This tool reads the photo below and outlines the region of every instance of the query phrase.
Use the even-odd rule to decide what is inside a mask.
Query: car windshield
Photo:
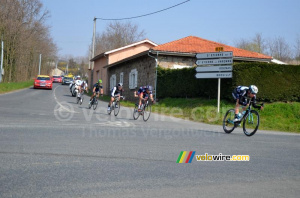
[[[60,78],[60,76],[53,76],[53,78]]]
[[[50,80],[50,77],[38,77],[37,80]]]
[[[72,78],[66,77],[63,78],[66,80],[72,80]]]

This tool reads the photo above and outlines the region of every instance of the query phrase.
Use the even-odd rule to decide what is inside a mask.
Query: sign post
[[[197,59],[196,63],[199,67],[196,68],[196,73],[195,77],[199,79],[208,78],[218,78],[218,101],[217,108],[218,114],[220,111],[220,94],[221,78],[232,78],[232,72],[233,56],[233,52],[223,52],[223,47],[217,47],[214,49],[218,52],[206,53],[200,53],[196,54],[196,59]]]

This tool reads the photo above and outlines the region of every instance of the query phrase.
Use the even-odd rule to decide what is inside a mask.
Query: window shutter
[[[129,75],[129,88],[132,89],[132,72],[130,72]]]
[[[135,81],[134,88],[138,87],[137,86],[138,82],[138,72],[139,71],[135,70],[135,76],[134,83]]]

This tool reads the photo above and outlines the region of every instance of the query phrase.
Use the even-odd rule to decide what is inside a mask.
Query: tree
[[[122,23],[118,21],[116,21],[108,24],[108,25],[103,33],[99,34],[96,35],[96,49],[95,54],[99,54],[110,50],[125,46],[138,41],[144,38],[145,34],[144,30],[140,31],[138,25],[134,24],[130,22]]]
[[[268,41],[269,55],[270,55],[274,58],[285,62],[290,61],[292,57],[291,56],[291,50],[289,45],[283,37],[277,37],[273,39],[271,39]]]
[[[298,65],[300,62],[300,36],[298,33],[296,40],[295,47],[294,45],[295,51],[295,59]]]
[[[261,53],[265,53],[266,52],[266,48],[265,39],[264,40],[261,33],[256,33],[254,37],[253,38],[249,40],[245,39],[241,39],[237,42],[235,43],[236,47],[250,51]]]
[[[41,73],[48,74],[51,69],[49,64],[55,60],[56,51],[56,47],[49,33],[49,28],[44,24],[46,19],[50,16],[48,10],[42,10],[43,4],[38,0],[0,0],[0,35],[3,35],[3,39],[5,44],[4,62],[4,71],[5,69],[4,81],[8,82],[15,81],[22,81],[27,80],[34,76],[36,76],[38,72],[39,54],[42,54],[42,62]]]

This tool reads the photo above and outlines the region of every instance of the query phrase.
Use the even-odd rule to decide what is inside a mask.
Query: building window
[[[136,69],[133,69],[129,74],[129,88],[131,89],[135,89],[137,86],[138,73]]]
[[[115,74],[111,76],[110,79],[110,90],[112,90],[116,85],[116,75]]]
[[[122,83],[123,85],[123,81],[124,75],[122,71],[120,74],[120,79],[119,83]]]

